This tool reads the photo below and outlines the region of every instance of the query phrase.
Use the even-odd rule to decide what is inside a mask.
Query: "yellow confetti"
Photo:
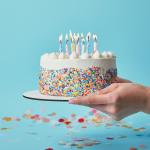
[[[7,122],[13,121],[12,120],[12,118],[10,117],[5,117],[1,119]]]

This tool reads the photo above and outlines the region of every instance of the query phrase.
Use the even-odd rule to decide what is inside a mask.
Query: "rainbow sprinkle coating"
[[[41,70],[39,78],[39,90],[41,94],[55,96],[75,97],[78,96],[85,96],[91,93],[93,93],[111,84],[112,77],[113,78],[117,76],[117,70],[116,68],[112,68],[106,71],[103,68],[92,66],[84,69],[74,68],[64,68],[56,70],[48,70],[41,68]]]

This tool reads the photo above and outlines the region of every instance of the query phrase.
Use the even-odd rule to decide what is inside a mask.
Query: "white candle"
[[[59,39],[59,50],[60,54],[62,51],[62,42],[63,36],[64,35],[60,34]]]
[[[84,35],[85,34],[81,33],[81,39],[84,39]]]
[[[85,39],[83,37],[82,42],[82,54],[86,52],[85,47]]]
[[[76,46],[76,53],[79,57],[80,53],[80,44],[79,39],[80,41],[80,37],[79,33],[75,34],[74,33],[74,37]]]
[[[76,51],[75,40],[75,33],[73,37],[71,30],[70,32],[70,36],[71,42],[71,51],[74,52]]]
[[[71,52],[73,52],[73,36],[71,31],[70,29],[70,34],[71,46]]]
[[[87,53],[89,53],[90,42],[91,34],[89,31],[86,37],[87,45]]]
[[[68,35],[67,33],[65,37],[66,43],[65,47],[66,51],[66,55],[69,56],[69,51],[68,44],[69,38],[68,40]]]
[[[70,31],[70,39],[72,43],[73,37],[71,30]]]
[[[93,46],[93,52],[94,54],[97,50],[97,35],[95,34],[93,34],[94,45]]]

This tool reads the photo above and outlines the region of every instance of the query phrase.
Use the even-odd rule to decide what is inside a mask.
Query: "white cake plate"
[[[30,91],[23,93],[23,97],[34,100],[50,101],[67,101],[71,99],[72,98],[74,97],[69,97],[55,96],[44,95],[42,94],[37,90],[32,90],[34,91]]]

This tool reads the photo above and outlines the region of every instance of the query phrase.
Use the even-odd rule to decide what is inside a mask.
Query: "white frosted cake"
[[[40,65],[41,68],[39,80],[39,90],[41,94],[55,96],[73,97],[78,96],[84,96],[97,91],[111,84],[112,79],[117,76],[116,61],[116,57],[110,51],[106,51],[101,54],[97,49],[97,37],[94,33],[93,38],[94,41],[93,45],[93,49],[91,53],[89,52],[90,44],[90,38],[91,34],[88,33],[86,38],[87,42],[87,46],[85,49],[85,44],[84,35],[79,36],[79,34],[74,34],[70,33],[71,45],[71,51],[69,51],[68,41],[68,37],[66,34],[66,40],[65,51],[62,50],[62,34],[59,38],[60,48],[59,52],[47,53],[41,56]]]

